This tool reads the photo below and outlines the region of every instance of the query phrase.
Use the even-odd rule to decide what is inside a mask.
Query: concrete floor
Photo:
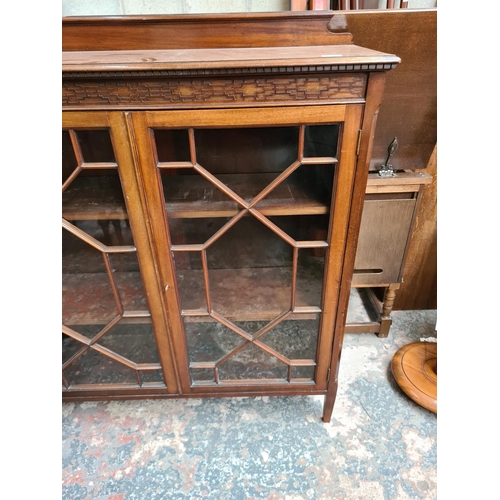
[[[436,340],[436,311],[395,311],[388,339],[380,339],[371,333],[346,335],[341,363],[339,389],[331,423],[321,423],[322,397],[272,397],[70,403],[63,404],[63,498],[68,500],[199,499],[349,499],[437,499],[436,415],[420,407],[408,398],[394,382],[389,364],[397,349],[408,343],[425,339]],[[358,303],[350,306],[350,318],[359,317]]]

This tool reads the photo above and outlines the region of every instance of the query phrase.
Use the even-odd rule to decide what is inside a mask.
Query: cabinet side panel
[[[416,201],[415,199],[403,200],[365,200],[360,230],[359,240],[354,268],[353,285],[374,285],[398,282],[407,240]]]

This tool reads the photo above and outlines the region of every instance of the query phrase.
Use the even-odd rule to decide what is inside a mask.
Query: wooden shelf
[[[237,214],[242,207],[200,175],[180,175],[163,177],[163,182],[167,212],[170,217],[183,218],[231,217]],[[327,205],[316,199],[308,192],[307,188],[286,178],[262,200],[256,205],[257,209],[266,216],[291,215],[315,215],[328,213]],[[270,174],[225,174],[216,176],[221,181],[248,203],[276,178],[278,174]]]
[[[162,177],[168,217],[173,218],[192,218],[231,217],[237,214],[242,207],[200,175],[175,175]],[[119,179],[107,177],[83,178],[75,180],[63,194],[63,217],[68,220],[98,220],[127,219],[128,217]],[[286,179],[257,204],[256,208],[267,216],[292,215],[319,215],[328,213],[328,205],[312,196],[307,187]],[[230,187],[243,199],[248,202],[269,184],[279,174],[225,174],[216,176],[222,182]]]
[[[127,211],[119,178],[103,176],[95,177],[82,177],[76,178],[62,194],[62,216],[67,220],[105,220],[128,219]]]

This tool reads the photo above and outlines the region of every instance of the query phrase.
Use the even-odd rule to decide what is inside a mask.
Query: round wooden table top
[[[437,343],[421,342],[416,342],[407,345],[399,349],[394,356],[391,365],[392,372],[397,383],[400,387],[413,401],[432,412],[437,413]]]

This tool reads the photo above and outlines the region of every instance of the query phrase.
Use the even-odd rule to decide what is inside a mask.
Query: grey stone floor
[[[380,339],[371,334],[346,335],[341,362],[339,389],[331,423],[321,423],[323,397],[275,397],[136,401],[63,404],[63,498],[69,500],[85,499],[108,500],[143,499],[349,499],[437,499],[436,415],[416,405],[396,385],[390,371],[390,362],[397,349],[408,343],[425,339],[435,340],[436,310],[394,312],[391,330],[387,339]],[[350,308],[351,317],[360,315],[355,300]]]

